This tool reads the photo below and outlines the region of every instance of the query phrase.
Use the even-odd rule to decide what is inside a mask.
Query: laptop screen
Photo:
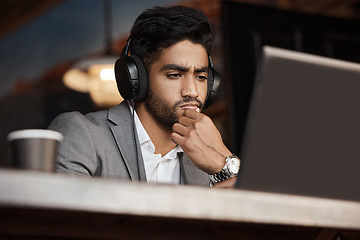
[[[242,150],[242,166],[236,187],[242,189],[322,197],[360,201],[360,64],[353,63],[265,46],[259,67]]]

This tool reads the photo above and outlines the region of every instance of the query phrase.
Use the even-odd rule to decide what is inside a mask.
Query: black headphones
[[[129,56],[129,46],[132,39],[128,39],[126,46],[122,50],[120,58],[115,62],[114,70],[118,89],[122,97],[126,100],[131,100],[135,102],[140,102],[145,100],[147,94],[148,88],[148,78],[146,69],[144,64],[138,56],[134,55]],[[221,81],[219,73],[214,69],[211,57],[208,54],[209,64],[209,71],[207,91],[207,96],[204,104],[203,109],[205,109],[211,104],[215,97],[217,91],[219,87]]]

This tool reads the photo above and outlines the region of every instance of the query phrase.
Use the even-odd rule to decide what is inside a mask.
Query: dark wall
[[[236,143],[237,151],[241,156],[241,148],[247,117],[249,106],[251,99],[257,64],[263,44],[328,57],[356,62],[360,62],[360,22],[356,21],[319,16],[293,12],[267,7],[234,2],[223,1],[222,4],[222,24],[224,47],[225,66],[226,78],[231,82],[229,90],[231,94],[233,106],[232,110],[234,117],[234,136],[232,137]]]

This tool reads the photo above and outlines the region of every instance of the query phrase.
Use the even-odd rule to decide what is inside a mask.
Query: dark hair
[[[206,15],[200,10],[184,6],[173,6],[169,7],[156,7],[145,10],[142,14],[138,16],[131,30],[129,39],[131,39],[130,46],[130,53],[137,56],[142,59],[148,71],[151,65],[151,64],[158,60],[162,49],[168,48],[182,40],[189,40],[196,44],[201,44],[209,54],[212,48],[215,36],[213,27]]]

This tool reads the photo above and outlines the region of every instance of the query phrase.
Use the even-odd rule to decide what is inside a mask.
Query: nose
[[[185,76],[183,80],[181,92],[181,96],[184,98],[197,98],[199,95],[197,87],[196,80],[194,77],[195,76]]]

